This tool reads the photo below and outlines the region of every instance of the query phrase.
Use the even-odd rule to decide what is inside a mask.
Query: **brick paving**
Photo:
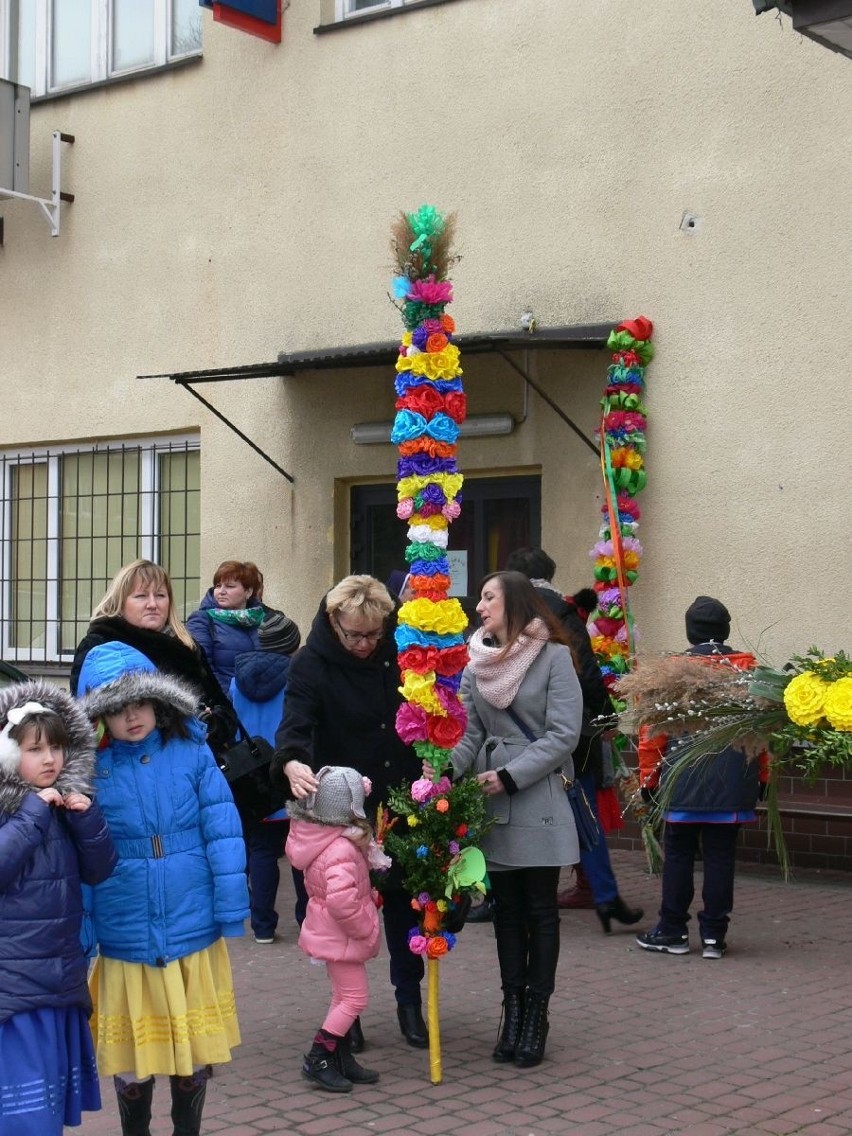
[[[740,868],[727,957],[702,960],[693,923],[691,955],[669,956],[640,951],[627,927],[604,936],[593,911],[564,912],[557,995],[551,1000],[551,1030],[545,1063],[531,1071],[495,1065],[490,1058],[499,1020],[500,989],[493,935],[490,925],[469,925],[452,956],[440,964],[444,1082],[430,1084],[428,1053],[405,1046],[397,1028],[385,954],[370,965],[372,1003],[363,1020],[368,1047],[359,1060],[382,1073],[381,1083],[338,1096],[313,1089],[299,1077],[300,1059],[323,1016],[327,994],[324,969],[310,964],[297,947],[289,873],[282,872],[280,942],[261,947],[249,939],[230,941],[243,1039],[231,1065],[218,1068],[209,1088],[203,1131],[208,1136],[288,1133],[300,1136],[552,1136],[640,1136],[810,1133],[814,1136],[848,1136],[852,1131],[852,878],[801,872],[795,882],[785,884],[772,869]],[[659,900],[659,882],[647,874],[641,853],[616,852],[614,858],[623,895],[647,911],[640,929],[650,926]],[[86,1136],[118,1136],[120,1129],[111,1083],[103,1083],[104,1112],[87,1115],[80,1130]],[[152,1136],[170,1135],[167,1087],[163,1078],[156,1091]]]

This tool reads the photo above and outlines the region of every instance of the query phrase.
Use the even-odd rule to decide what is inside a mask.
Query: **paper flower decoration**
[[[389,804],[407,822],[388,835],[388,846],[400,866],[419,918],[419,927],[410,935],[409,949],[434,961],[454,947],[453,919],[460,925],[459,906],[471,891],[483,891],[484,859],[473,843],[484,832],[485,804],[481,788],[474,779],[453,785],[441,772],[448,766],[450,752],[463,736],[467,716],[458,696],[461,672],[468,661],[463,633],[468,621],[458,600],[450,597],[449,526],[460,513],[463,478],[456,463],[458,433],[467,411],[459,347],[454,341],[455,323],[443,309],[453,299],[452,284],[447,278],[454,221],[427,205],[412,214],[403,214],[394,227],[392,244],[398,271],[390,289],[405,325],[395,369],[396,414],[391,436],[399,451],[397,516],[408,525],[406,556],[414,598],[400,606],[396,636],[404,701],[396,717],[398,735],[438,772],[435,784],[425,778],[391,791]]]
[[[595,589],[598,594],[598,606],[589,625],[593,648],[608,688],[611,692],[619,676],[627,672],[634,649],[634,630],[629,606],[628,589],[637,579],[642,547],[636,537],[640,512],[633,498],[645,487],[645,444],[646,412],[642,400],[645,368],[653,356],[651,320],[641,316],[621,323],[611,334],[607,343],[612,353],[598,434],[604,483],[603,518],[598,541],[590,553],[594,561]]]

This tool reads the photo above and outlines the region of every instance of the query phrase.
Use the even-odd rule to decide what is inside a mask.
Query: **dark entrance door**
[[[516,548],[539,544],[541,528],[540,476],[467,478],[462,489],[462,514],[451,524],[449,555],[453,572],[453,592],[468,608],[477,601],[474,592],[482,575],[503,567],[508,554]],[[404,554],[407,543],[407,524],[396,517],[396,488],[394,483],[353,487],[351,495],[351,572],[369,573],[384,581],[394,569],[407,570]]]

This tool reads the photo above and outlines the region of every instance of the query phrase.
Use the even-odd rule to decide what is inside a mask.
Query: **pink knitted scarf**
[[[549,639],[549,631],[544,621],[536,617],[527,626],[504,656],[504,647],[483,643],[483,629],[477,629],[470,638],[468,645],[470,659],[469,666],[476,678],[478,690],[489,704],[498,709],[504,709],[511,705],[528,669]]]

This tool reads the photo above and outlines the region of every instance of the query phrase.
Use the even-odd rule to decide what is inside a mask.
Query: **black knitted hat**
[[[727,608],[719,600],[706,596],[698,596],[686,611],[685,615],[686,637],[692,645],[712,641],[725,642],[730,634],[731,618]]]

